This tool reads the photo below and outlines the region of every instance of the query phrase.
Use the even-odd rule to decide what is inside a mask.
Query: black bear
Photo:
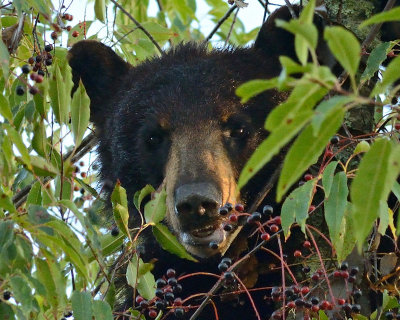
[[[95,41],[82,41],[73,46],[69,53],[69,62],[72,69],[75,89],[81,79],[91,100],[91,119],[96,127],[101,165],[101,179],[114,185],[118,179],[127,191],[128,199],[132,201],[134,193],[148,184],[165,187],[167,194],[167,210],[165,223],[192,255],[200,259],[200,263],[183,262],[161,250],[149,234],[140,253],[145,261],[157,257],[154,273],[159,277],[169,265],[184,273],[202,270],[216,271],[217,259],[226,252],[240,229],[227,231],[223,227],[227,217],[219,214],[220,207],[227,203],[251,204],[281,160],[277,158],[261,171],[238,195],[236,189],[238,176],[247,160],[267,134],[263,127],[267,114],[287,97],[288,93],[275,90],[266,91],[243,105],[235,94],[236,87],[251,79],[276,77],[281,71],[278,56],[283,55],[295,58],[294,41],[293,35],[275,26],[275,19],[292,19],[288,7],[282,7],[270,16],[262,28],[253,46],[246,48],[231,48],[220,50],[207,50],[206,45],[189,43],[172,48],[160,57],[155,57],[134,67],[124,61],[108,47]],[[218,308],[221,319],[232,318],[232,311],[236,319],[255,319],[250,303],[246,300],[247,309],[239,303],[237,308],[244,311],[233,311],[229,308]],[[191,293],[207,292],[213,283],[202,280],[190,282]],[[270,315],[271,309],[263,299],[265,292],[260,295],[259,313],[263,319]],[[132,300],[128,298],[121,308],[125,310],[132,306]],[[206,312],[200,318],[214,318],[214,313]],[[137,214],[132,203],[129,203],[131,216]],[[265,203],[274,203],[271,194]],[[218,248],[210,248],[210,242],[214,243]]]

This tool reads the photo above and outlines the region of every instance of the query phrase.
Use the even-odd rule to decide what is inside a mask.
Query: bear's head
[[[167,193],[167,205],[166,224],[191,254],[201,258],[206,258],[226,251],[240,228],[225,232],[223,226],[228,217],[219,214],[220,207],[227,203],[251,203],[274,169],[274,162],[262,171],[239,193],[237,189],[237,181],[241,170],[252,153],[267,134],[263,126],[268,112],[286,98],[288,94],[272,90],[267,91],[245,104],[241,104],[234,92],[238,86],[251,79],[276,77],[280,72],[279,55],[285,55],[295,58],[293,35],[275,26],[275,18],[289,20],[291,16],[287,8],[283,7],[270,16],[263,26],[253,46],[248,48],[233,48],[218,50],[207,50],[206,46],[189,43],[171,49],[161,56],[150,59],[134,67],[125,62],[107,46],[95,41],[82,41],[73,46],[69,54],[69,62],[72,68],[75,88],[81,79],[91,100],[91,119],[94,123],[99,141],[99,152],[102,165],[101,178],[115,183],[118,178],[126,189],[130,200],[136,191],[149,184],[155,187],[163,186]],[[210,242],[217,243],[218,249],[209,248]],[[131,202],[130,207],[132,216],[134,210]]]

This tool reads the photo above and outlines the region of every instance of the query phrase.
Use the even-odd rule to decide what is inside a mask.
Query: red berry
[[[304,295],[308,293],[309,293],[310,289],[309,287],[305,286],[301,288],[301,293]]]
[[[69,15],[67,20],[70,21],[74,20],[73,19],[73,15]]]
[[[319,275],[318,273],[314,273],[311,278],[312,280],[317,281],[318,281],[320,276]]]
[[[296,306],[294,301],[290,301],[287,305],[287,308],[294,309]]]
[[[81,177],[84,178],[86,177],[86,173],[85,172],[81,172]]]
[[[339,271],[335,271],[333,274],[334,277],[337,278],[341,277],[341,272]]]
[[[156,310],[152,309],[150,309],[148,313],[149,317],[152,318],[156,318],[158,314]]]
[[[302,254],[300,250],[296,250],[294,253],[294,257],[301,257],[302,255]]]
[[[177,298],[175,299],[173,304],[176,306],[181,306],[183,303],[181,298]]]
[[[232,222],[237,222],[238,220],[238,216],[235,214],[231,214],[229,217],[229,221]]]
[[[31,73],[30,75],[30,79],[34,81],[36,81],[36,79],[38,75],[37,73]]]
[[[309,181],[313,179],[313,176],[312,175],[308,173],[309,174],[305,174],[304,176],[304,180],[306,181]]]
[[[303,247],[308,249],[311,248],[311,244],[310,241],[306,240],[305,242],[304,240]]]
[[[35,59],[32,57],[31,56],[28,60],[28,63],[32,65],[33,64],[35,63]]]
[[[137,304],[140,304],[143,300],[144,302],[144,298],[142,296],[138,295],[135,300]]]
[[[329,308],[330,304],[328,301],[324,300],[325,301],[322,301],[320,305],[320,309],[325,310],[327,310]]]
[[[79,36],[79,32],[75,30],[74,32],[73,30],[72,37],[78,37]]]
[[[395,129],[397,130],[400,130],[400,124],[398,121],[395,125]]]
[[[35,80],[38,84],[39,83],[43,82],[43,76],[42,76],[38,74],[37,75]]]
[[[339,305],[344,305],[346,301],[344,300],[346,299],[338,299],[337,301]]]
[[[314,211],[316,208],[314,205],[310,205],[310,206],[308,210],[309,213]]]
[[[39,91],[40,90],[36,87],[32,86],[31,88],[30,86],[29,92],[33,95],[37,94]]]
[[[313,312],[318,312],[319,310],[319,306],[315,305],[313,305],[311,309]]]
[[[345,279],[349,278],[349,274],[348,271],[341,271],[340,273],[341,277]]]
[[[278,216],[273,219],[273,223],[278,224],[276,225],[281,225],[281,218],[282,217]]]
[[[58,36],[57,32],[53,31],[51,34],[51,37],[53,40],[57,40]]]
[[[239,204],[241,203],[235,205],[235,210],[239,212],[243,212],[244,211],[244,207],[243,204]]]
[[[71,26],[67,26],[66,29],[68,32],[71,31],[72,27]]]
[[[277,233],[275,232],[279,231],[279,228],[276,224],[272,224],[270,227],[270,231],[273,233]]]
[[[270,238],[270,234],[268,233],[264,233],[261,235],[261,239],[265,241],[268,241]]]

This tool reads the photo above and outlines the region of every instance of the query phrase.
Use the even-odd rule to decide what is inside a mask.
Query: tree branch
[[[214,28],[206,38],[204,41],[205,43],[209,41],[218,30],[221,25],[227,20],[232,13],[237,7],[236,3],[235,5],[232,6],[226,13],[218,22]],[[114,0],[110,0],[112,1]]]
[[[152,36],[136,19],[128,12],[115,0],[111,0],[112,3],[120,9],[123,13],[127,15],[130,20],[132,20],[139,29],[142,30],[149,39],[155,46],[157,48],[161,55],[164,55],[164,53],[160,46],[159,45]]]

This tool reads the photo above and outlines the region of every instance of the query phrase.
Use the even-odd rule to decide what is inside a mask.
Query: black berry
[[[176,286],[178,282],[177,282],[176,278],[171,277],[171,278],[168,279],[168,284],[171,286]]]
[[[343,262],[340,267],[341,270],[344,271],[348,269],[348,263],[347,262]]]
[[[3,294],[3,299],[5,300],[9,300],[11,297],[11,293],[8,291],[4,291]]]
[[[212,240],[209,244],[209,247],[214,250],[218,249],[219,244],[217,242],[213,241]]]
[[[38,63],[40,63],[42,60],[43,59],[41,55],[37,55],[35,58],[35,61]]]
[[[354,298],[360,298],[362,295],[362,291],[360,289],[356,289],[352,292],[354,293],[352,294]]]
[[[166,302],[163,300],[157,300],[155,303],[155,307],[159,310],[164,310],[166,307]]]
[[[269,215],[273,214],[273,207],[269,205],[265,205],[263,208],[263,215]]]
[[[40,75],[44,77],[45,76],[45,72],[42,70],[38,70],[37,74],[38,72],[38,75]]]
[[[334,136],[332,137],[330,142],[332,143],[330,144],[337,144],[340,140],[341,139],[337,136]]]
[[[232,211],[233,207],[234,206],[230,203],[228,202],[223,206],[226,207],[228,211]]]
[[[359,267],[355,266],[356,267],[352,267],[350,271],[350,275],[353,276],[357,275],[359,272]]]
[[[24,74],[28,74],[30,71],[30,66],[26,64],[22,66],[21,69]]]
[[[361,306],[358,304],[353,304],[351,307],[352,311],[355,313],[360,313],[361,311]]]
[[[165,299],[169,301],[173,301],[175,298],[174,294],[171,292],[166,292],[165,295]]]
[[[316,297],[312,297],[310,301],[311,301],[311,303],[315,305],[319,304],[319,299]]]
[[[228,281],[232,281],[234,279],[234,275],[233,273],[229,271],[230,272],[225,272],[224,275],[224,279]]]
[[[113,227],[111,231],[111,235],[114,236],[114,237],[119,235],[119,229],[116,225],[115,227]]]
[[[174,311],[174,315],[178,318],[183,318],[183,317],[185,313],[184,309],[182,308],[176,308]]]
[[[227,269],[230,267],[228,265],[224,263],[220,263],[218,266],[218,268],[220,272],[224,272],[228,270]]]
[[[16,93],[19,97],[20,96],[24,95],[25,91],[24,87],[20,85],[19,84],[16,88]]]
[[[389,311],[390,312],[386,312],[385,317],[385,318],[390,320],[395,318],[395,316],[393,312]]]
[[[155,291],[155,295],[161,299],[164,297],[164,293],[162,289],[161,288],[157,288]]]
[[[173,292],[174,294],[178,294],[178,293],[182,292],[182,285],[178,283],[177,285],[173,287]]]
[[[156,287],[158,288],[162,288],[167,284],[165,280],[160,278],[161,279],[157,279],[156,282]]]
[[[222,257],[221,263],[224,263],[228,265],[229,266],[231,266],[232,262],[232,260],[228,257],[224,257],[223,259]]]
[[[53,45],[51,44],[47,44],[45,47],[45,51],[47,52],[51,52],[53,49]]]
[[[167,270],[166,274],[168,278],[175,277],[176,273],[177,272],[173,269],[171,268]]]
[[[227,215],[229,211],[227,207],[226,209],[225,205],[223,208],[222,206],[219,210],[219,214],[223,216]]]

